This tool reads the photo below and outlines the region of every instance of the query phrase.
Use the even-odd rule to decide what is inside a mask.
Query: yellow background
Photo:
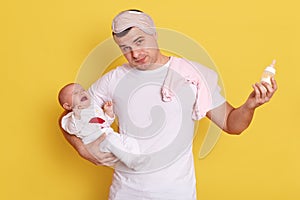
[[[50,0],[46,1],[34,0],[3,0],[0,4],[1,30],[0,34],[1,56],[1,129],[0,199],[63,200],[106,199],[111,179],[112,170],[104,167],[97,167],[80,158],[63,137],[57,125],[58,117],[62,111],[57,102],[57,92],[62,85],[75,80],[79,67],[90,51],[98,44],[111,36],[110,24],[113,17],[121,10],[132,8],[138,8],[150,14],[154,19],[157,26],[176,30],[192,38],[205,48],[218,67],[220,74],[225,86],[225,93],[228,101],[237,106],[244,102],[251,90],[251,84],[258,81],[263,68],[271,62],[273,58],[277,59],[277,80],[280,88],[271,102],[257,110],[251,127],[240,136],[222,135],[215,149],[203,161],[197,158],[202,136],[197,136],[194,145],[198,196],[200,200],[237,199],[280,200],[284,199],[293,200],[300,199],[300,139],[298,126],[300,121],[298,104],[300,100],[299,89],[299,67],[300,25],[299,4],[297,0],[274,1],[254,0],[250,1],[228,0],[187,0],[183,1],[165,0],[120,0],[106,1]]]

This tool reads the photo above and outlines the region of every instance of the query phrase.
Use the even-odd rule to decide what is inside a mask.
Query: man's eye
[[[122,48],[123,52],[128,52],[132,49],[129,47],[124,47]]]
[[[138,44],[138,46],[142,44],[143,42],[142,38],[140,41],[139,39],[136,43],[137,46]]]

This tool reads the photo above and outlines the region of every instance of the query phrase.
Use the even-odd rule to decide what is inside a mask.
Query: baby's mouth
[[[85,96],[81,98],[81,102],[88,100],[89,99]]]

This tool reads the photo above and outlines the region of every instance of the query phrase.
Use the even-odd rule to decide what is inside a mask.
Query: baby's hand
[[[110,117],[114,117],[113,109],[113,105],[112,101],[108,101],[104,103],[103,108],[104,112]]]
[[[79,106],[80,105],[77,105],[73,107],[73,112],[75,116],[76,119],[80,120],[81,116],[80,117],[81,110]]]
[[[112,101],[109,101],[105,102],[103,107],[104,111],[114,110],[113,109],[113,105]]]

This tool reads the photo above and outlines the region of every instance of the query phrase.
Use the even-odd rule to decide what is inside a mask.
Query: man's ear
[[[63,109],[64,107],[65,109],[70,111],[71,110],[72,110],[71,104],[70,106],[68,103],[64,103],[63,105]]]

